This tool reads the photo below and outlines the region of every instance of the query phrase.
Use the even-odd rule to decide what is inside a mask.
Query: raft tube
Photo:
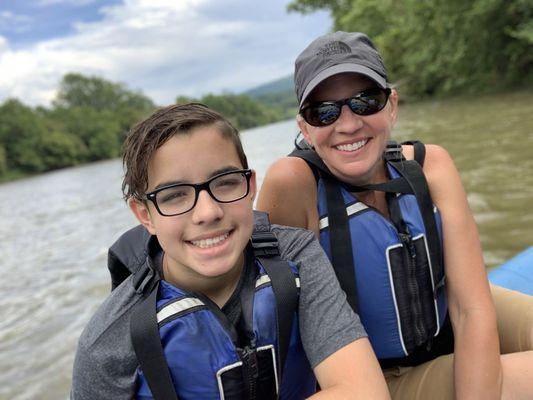
[[[531,246],[503,264],[491,270],[488,275],[490,282],[496,285],[527,294],[533,295],[533,246]]]

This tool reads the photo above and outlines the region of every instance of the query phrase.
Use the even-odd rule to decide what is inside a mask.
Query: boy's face
[[[235,270],[241,268],[243,263],[243,251],[251,236],[253,228],[253,201],[256,191],[255,172],[250,179],[250,192],[245,198],[231,203],[218,203],[204,190],[200,191],[195,207],[187,213],[170,217],[160,215],[150,201],[145,205],[139,202],[130,201],[130,206],[139,220],[158,240],[166,254],[165,274],[169,272],[174,279],[165,278],[182,284],[209,285],[209,278],[222,278],[226,276],[234,276]],[[161,184],[184,183],[198,183],[203,182],[222,172],[243,169],[234,145],[229,139],[224,138],[215,126],[198,127],[190,133],[173,136],[155,152],[150,161],[148,171],[148,193]]]

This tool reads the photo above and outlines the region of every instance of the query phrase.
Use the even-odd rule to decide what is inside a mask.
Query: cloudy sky
[[[311,40],[331,29],[331,19],[325,11],[308,15],[286,13],[287,0],[0,0],[0,103],[7,98],[14,97],[29,105],[48,105],[53,98],[61,77],[67,72],[78,72],[124,83],[131,89],[140,90],[159,104],[172,103],[177,95],[200,96],[207,93],[239,92],[292,73],[293,63],[296,56]]]

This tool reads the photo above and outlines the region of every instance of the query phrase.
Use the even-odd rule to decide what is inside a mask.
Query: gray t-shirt
[[[329,261],[311,232],[302,229],[273,225],[272,230],[278,239],[282,258],[296,262],[299,266],[300,281],[299,320],[300,333],[305,352],[313,368],[330,355],[353,341],[366,335],[357,315],[351,310],[341,289]],[[138,365],[130,338],[129,325],[130,314],[133,306],[139,299],[133,288],[130,277],[113,291],[99,308],[82,333],[79,342],[74,364],[71,399],[76,400],[115,399],[133,399],[135,392],[136,369]]]

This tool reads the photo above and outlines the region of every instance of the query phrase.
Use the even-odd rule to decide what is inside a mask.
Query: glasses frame
[[[310,125],[316,127],[323,127],[328,126],[332,124],[337,121],[340,116],[342,112],[342,108],[344,105],[348,105],[348,108],[355,114],[361,116],[367,116],[375,114],[381,111],[385,107],[392,92],[390,88],[373,87],[373,88],[363,90],[354,95],[347,98],[335,101],[322,101],[314,102],[304,106],[300,109],[299,113],[306,122]],[[382,106],[375,110],[369,113],[360,113],[355,110],[350,106],[350,102],[355,99],[360,99],[363,95],[372,90],[377,90],[385,94],[385,100]],[[330,122],[325,124],[321,123],[317,124],[312,123],[307,119],[305,115],[305,111],[315,107],[323,106],[326,105],[334,105],[338,107],[339,112],[336,118]]]
[[[206,190],[213,200],[219,203],[231,203],[245,198],[250,193],[250,179],[252,175],[252,169],[242,169],[240,170],[234,170],[222,173],[214,176],[208,180],[200,183],[194,184],[179,183],[177,184],[166,185],[144,195],[144,201],[151,201],[154,205],[157,211],[161,216],[170,217],[184,214],[192,210],[196,206],[199,194],[202,190]],[[195,191],[195,197],[191,207],[187,210],[179,213],[167,214],[162,212],[157,203],[157,193],[170,188],[174,188],[177,187],[193,187]],[[244,195],[236,199],[229,201],[221,201],[213,194],[209,186],[211,182],[221,177],[231,174],[235,174],[236,173],[240,173],[244,175],[246,179],[246,191]]]

